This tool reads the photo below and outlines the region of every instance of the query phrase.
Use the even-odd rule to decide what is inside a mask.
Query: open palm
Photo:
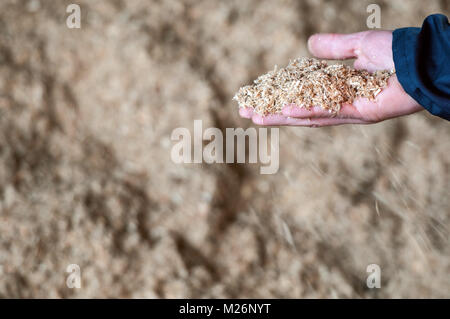
[[[387,119],[410,114],[424,109],[404,91],[395,74],[389,80],[388,85],[373,101],[363,98],[358,98],[351,104],[345,103],[341,105],[341,109],[338,114],[332,114],[318,106],[312,106],[308,109],[299,107],[295,105],[286,105],[280,114],[262,116],[253,112],[252,108],[241,108],[239,112],[242,117],[251,119],[257,125],[285,125],[318,127],[323,126],[347,124],[365,124],[376,123]],[[356,58],[353,66],[357,69],[365,69],[371,72],[378,70],[389,70],[394,69],[392,49],[392,31],[368,31],[351,34],[318,34],[311,37],[308,42],[309,51],[315,56],[324,59],[347,59]]]

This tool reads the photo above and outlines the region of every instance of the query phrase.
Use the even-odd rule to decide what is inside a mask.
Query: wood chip
[[[265,115],[279,113],[285,105],[294,104],[300,107],[309,108],[313,106],[319,106],[333,113],[338,113],[342,103],[351,103],[357,98],[361,97],[373,100],[387,84],[388,79],[395,72],[386,70],[370,73],[365,70],[357,70],[341,64],[328,65],[326,61],[321,61],[310,58],[300,58],[290,62],[286,68],[276,69],[261,76],[255,80],[253,85],[242,87],[234,97],[240,107],[252,107],[257,114]]]

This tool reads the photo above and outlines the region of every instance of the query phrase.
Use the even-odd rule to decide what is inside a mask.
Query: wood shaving
[[[277,69],[277,67],[272,71],[257,78],[252,85],[242,87],[234,97],[240,107],[252,107],[257,114],[265,115],[279,113],[285,105],[294,104],[300,107],[309,108],[313,106],[319,106],[333,113],[338,113],[342,103],[352,103],[357,97],[366,98],[373,100],[387,84],[388,79],[395,72],[386,70],[370,73],[365,70],[357,70],[341,64],[328,65],[326,61],[321,61],[311,58],[300,58],[290,62],[286,68]]]

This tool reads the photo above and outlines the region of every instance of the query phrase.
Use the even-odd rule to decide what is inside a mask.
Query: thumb
[[[367,33],[368,32],[358,32],[360,33],[344,34],[316,34],[310,37],[308,41],[308,49],[315,57],[326,59],[344,59],[355,58],[358,56],[360,49],[362,40]]]

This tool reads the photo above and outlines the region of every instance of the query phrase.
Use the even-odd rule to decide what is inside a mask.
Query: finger
[[[240,109],[239,107],[239,112],[240,116],[244,118],[251,119],[253,114],[253,110],[254,109],[250,108],[241,107]]]
[[[344,34],[316,34],[310,37],[308,41],[308,49],[315,57],[326,59],[344,59],[355,58],[359,55],[361,41],[367,32],[358,32],[360,33]]]
[[[258,114],[253,114],[252,120],[256,125],[271,126],[293,126],[314,127],[318,127],[338,125],[349,124],[369,124],[369,122],[360,119],[346,118],[309,118],[303,119],[287,117],[279,114],[274,115],[262,116]]]
[[[360,119],[344,118],[322,118],[308,119],[286,118],[286,124],[283,125],[291,126],[310,127],[315,127],[334,126],[348,124],[369,124],[369,122]]]
[[[254,113],[252,117],[252,120],[254,124],[266,126],[276,126],[287,125],[288,123],[287,118],[281,114],[274,114],[263,116],[259,114],[255,113]]]
[[[337,114],[332,113],[327,110],[326,110],[319,106],[309,107],[311,108],[300,107],[294,104],[293,104],[285,106],[282,110],[282,114],[287,117],[300,118],[317,118],[332,117],[336,115]]]
[[[343,103],[340,108],[339,112],[331,112],[318,106],[313,107],[309,108],[299,107],[293,104],[285,106],[282,110],[282,114],[287,117],[300,118],[361,118],[361,115],[357,109],[352,105],[347,103]]]

